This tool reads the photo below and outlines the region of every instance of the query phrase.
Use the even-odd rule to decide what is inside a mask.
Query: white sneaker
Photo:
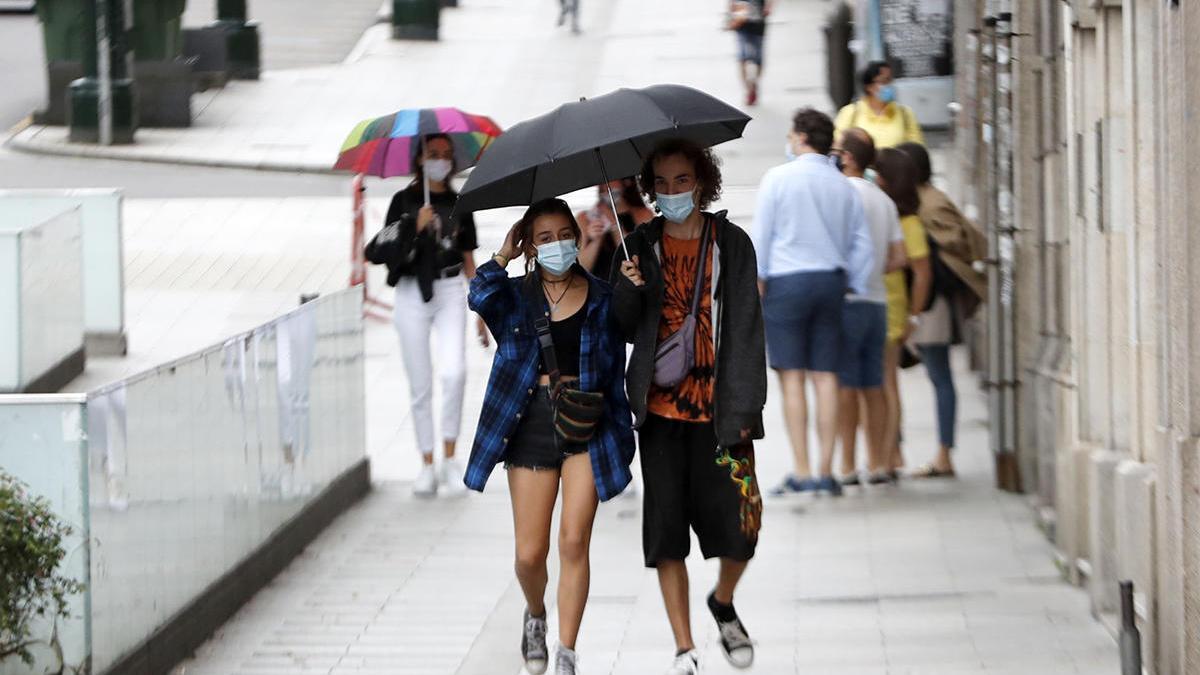
[[[676,656],[671,666],[666,673],[666,675],[697,675],[699,672],[699,653],[695,650],[690,651]]]
[[[466,487],[463,482],[465,471],[460,461],[456,458],[451,458],[443,461],[439,469],[439,475],[438,479],[439,485],[447,494],[456,496],[466,493]]]
[[[413,484],[413,495],[420,497],[432,497],[436,496],[437,490],[437,479],[433,465],[423,465],[419,474]]]

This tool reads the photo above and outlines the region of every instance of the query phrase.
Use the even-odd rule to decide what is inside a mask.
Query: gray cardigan
[[[714,256],[712,308],[716,359],[713,416],[719,447],[730,447],[747,440],[761,439],[764,434],[762,416],[767,390],[764,328],[761,303],[758,295],[756,257],[751,239],[744,231],[727,220],[725,211],[710,215],[716,228]],[[626,386],[637,429],[647,418],[647,399],[652,379],[664,290],[660,260],[662,231],[665,220],[661,216],[642,225],[625,239],[630,256],[639,255],[640,271],[646,285],[637,287],[620,273],[621,253],[615,256],[611,279],[614,290],[612,307],[619,329],[627,341],[634,345],[627,372]]]

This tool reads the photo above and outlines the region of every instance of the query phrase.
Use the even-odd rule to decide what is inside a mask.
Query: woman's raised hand
[[[522,221],[517,221],[510,229],[505,238],[503,245],[498,253],[511,261],[521,254],[520,244]]]
[[[640,287],[646,285],[640,273],[639,260],[639,256],[635,255],[630,259],[621,262],[621,273],[632,283],[636,286]]]

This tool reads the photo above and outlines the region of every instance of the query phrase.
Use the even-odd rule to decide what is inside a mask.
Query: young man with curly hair
[[[685,140],[669,140],[659,145],[646,159],[639,181],[662,215],[641,226],[625,239],[631,259],[616,261],[613,272],[613,311],[619,329],[634,346],[625,381],[639,436],[644,489],[643,544],[646,567],[656,568],[677,650],[668,675],[694,675],[700,661],[691,632],[687,568],[691,529],[696,532],[704,558],[720,557],[719,580],[706,602],[719,628],[723,653],[733,666],[744,669],[753,663],[754,647],[733,606],[734,591],[757,544],[762,505],[755,475],[753,441],[763,437],[762,411],[767,391],[763,319],[757,293],[755,252],[747,233],[726,219],[726,212],[705,211],[721,194],[721,174],[713,153]]]

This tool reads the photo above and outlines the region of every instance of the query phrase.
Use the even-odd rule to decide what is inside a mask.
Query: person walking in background
[[[606,279],[612,269],[614,255],[621,246],[618,237],[623,238],[633,231],[639,224],[647,222],[655,215],[645,204],[634,177],[598,185],[597,203],[590,209],[576,214],[583,236],[579,254],[579,263],[592,274]],[[613,190],[618,216],[615,224],[609,197],[609,189]],[[614,225],[619,225],[619,231],[614,232]]]
[[[909,339],[916,345],[935,392],[939,441],[939,447],[932,461],[915,470],[911,475],[920,478],[954,477],[955,473],[952,457],[957,419],[957,396],[950,363],[950,346],[962,342],[963,322],[973,316],[986,296],[986,277],[973,268],[973,263],[986,257],[986,240],[983,234],[965,218],[946,194],[931,184],[932,170],[929,155],[924,146],[914,143],[905,143],[896,148],[912,158],[915,166],[920,208],[918,213],[932,247],[933,304],[921,317],[920,324]]]
[[[842,170],[859,194],[870,230],[875,262],[865,294],[847,296],[843,312],[843,339],[838,377],[840,385],[839,424],[842,443],[841,484],[859,485],[855,449],[861,409],[865,412],[864,428],[868,452],[868,482],[876,484],[888,481],[888,468],[884,450],[884,436],[887,423],[887,402],[883,391],[884,353],[887,334],[887,297],[883,279],[884,274],[905,268],[907,260],[896,204],[878,187],[864,178],[866,168],[873,164],[876,152],[870,136],[860,128],[851,128],[842,132],[834,152],[841,160]]]
[[[573,34],[578,35],[581,33],[579,22],[579,4],[580,0],[559,0],[560,10],[557,25],[561,28],[570,17],[570,29]]]
[[[615,262],[613,308],[624,337],[634,344],[626,381],[637,426],[644,487],[643,544],[646,566],[656,569],[677,652],[667,675],[694,675],[700,669],[691,630],[687,567],[691,529],[696,533],[704,558],[720,557],[719,578],[706,603],[717,624],[723,653],[735,668],[748,668],[754,660],[754,646],[734,607],[734,592],[757,545],[762,505],[755,472],[753,441],[763,437],[762,411],[767,391],[762,310],[756,299],[755,252],[748,236],[725,218],[725,212],[711,213],[705,211],[721,194],[721,173],[713,153],[685,140],[668,140],[658,145],[646,159],[639,183],[663,214],[639,228],[625,240],[632,259]]]
[[[787,476],[773,494],[780,494],[821,490],[840,496],[842,488],[831,472],[837,432],[838,383],[844,296],[848,288],[861,296],[869,293],[870,278],[875,268],[871,234],[858,192],[827,157],[833,143],[833,123],[824,113],[808,108],[796,112],[788,138],[788,152],[798,158],[768,171],[760,184],[752,237],[758,256],[758,278],[762,294],[770,367],[777,372],[781,384],[786,425],[795,456],[795,473]],[[805,383],[812,380],[817,398],[817,432],[820,444],[820,478],[813,480],[808,451],[808,410]]]
[[[730,3],[729,16],[729,27],[737,34],[739,70],[745,92],[747,106],[756,105],[758,98],[758,86],[763,70],[763,53],[767,18],[771,13],[773,0],[735,0]]]
[[[890,148],[905,142],[924,143],[922,131],[914,113],[910,108],[897,101],[891,66],[884,62],[876,61],[868,64],[861,75],[862,94],[860,98],[842,108],[837,115],[835,126],[839,133],[852,127],[862,128],[869,133],[877,149]]]
[[[558,590],[559,647],[555,675],[576,675],[575,649],[590,585],[589,547],[598,501],[616,497],[630,481],[634,441],[624,383],[625,348],[611,316],[611,289],[575,263],[580,231],[567,203],[559,199],[548,199],[530,206],[491,260],[481,266],[470,287],[469,306],[486,320],[498,344],[464,484],[481,492],[496,464],[503,461],[508,472],[516,542],[516,573],[526,601],[521,649],[527,670],[536,675],[547,668],[545,591],[551,522],[561,484],[562,504],[558,544],[561,568]],[[525,256],[526,275],[512,279],[504,268],[521,253]]]
[[[416,177],[407,187],[394,195],[388,210],[384,227],[367,245],[365,255],[370,262],[388,266],[387,283],[396,288],[393,321],[400,340],[401,352],[409,382],[411,409],[422,466],[412,488],[418,496],[435,496],[440,484],[448,493],[462,493],[463,466],[455,457],[465,381],[466,288],[463,280],[475,277],[474,250],[478,247],[472,214],[453,212],[457,196],[449,181],[456,172],[453,143],[448,135],[426,135],[417,148]],[[433,406],[433,356],[430,343],[435,333],[442,393],[440,427],[445,455],[439,472],[435,472],[435,440]],[[482,345],[487,346],[487,330],[480,318],[476,329]]]
[[[904,464],[900,442],[902,411],[898,380],[901,351],[914,330],[920,325],[920,317],[928,304],[932,282],[932,274],[925,231],[918,214],[920,204],[917,189],[917,168],[911,157],[903,152],[890,148],[879,151],[875,163],[877,184],[894,202],[898,210],[908,264],[906,270],[889,272],[885,277],[888,324],[884,379],[884,388],[888,409],[888,422],[884,434],[888,470],[893,481],[898,475],[898,471]]]

